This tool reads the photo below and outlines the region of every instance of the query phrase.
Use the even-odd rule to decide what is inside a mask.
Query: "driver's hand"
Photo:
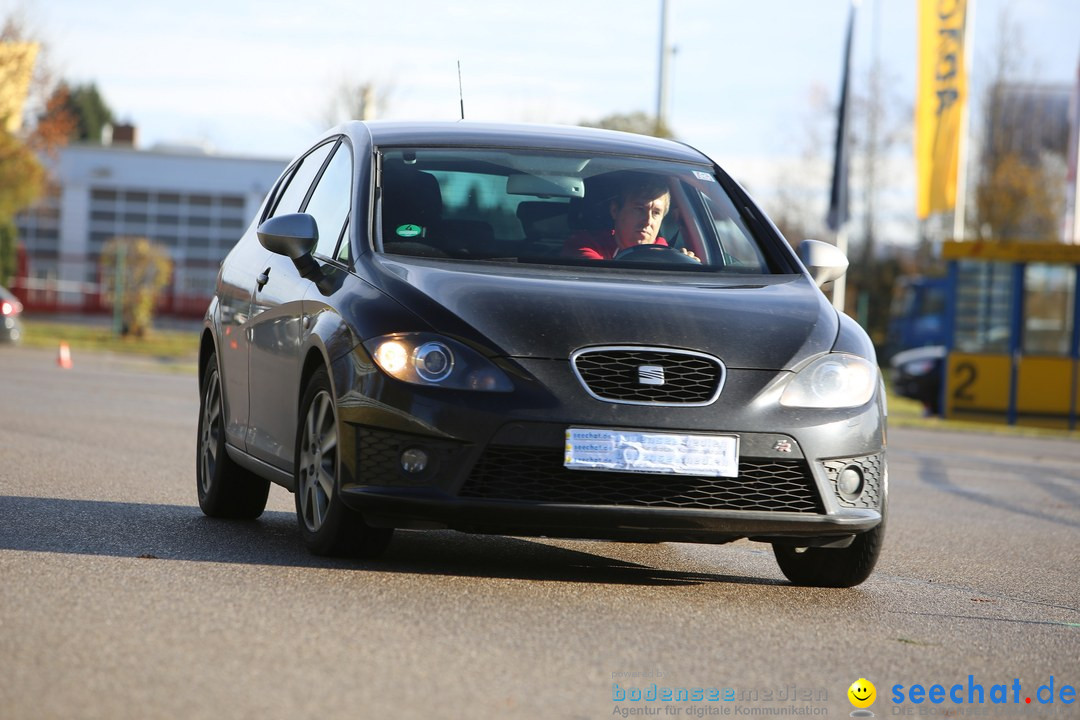
[[[701,261],[693,252],[685,248],[681,248],[682,253],[690,257],[696,261],[700,263]]]

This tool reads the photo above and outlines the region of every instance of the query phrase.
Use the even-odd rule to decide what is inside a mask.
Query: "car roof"
[[[347,134],[357,139],[368,138],[376,146],[442,145],[531,149],[535,148],[608,153],[647,157],[712,165],[712,161],[699,151],[683,143],[638,134],[593,128],[556,125],[489,123],[466,121],[449,122],[424,121],[352,121],[337,127],[329,133]]]

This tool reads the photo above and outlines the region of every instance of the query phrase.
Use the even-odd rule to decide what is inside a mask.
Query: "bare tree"
[[[592,127],[614,130],[671,139],[675,137],[672,129],[661,120],[643,111],[637,111],[629,113],[613,113],[594,121],[583,121],[578,124],[585,127]]]
[[[859,264],[867,266],[873,263],[879,238],[881,203],[881,194],[897,186],[900,180],[897,173],[892,169],[899,149],[910,144],[912,107],[899,93],[899,77],[875,58],[867,74],[865,87],[856,89],[853,99],[853,112],[856,118],[852,134],[853,152],[861,172],[861,230]]]
[[[832,104],[825,86],[813,85],[806,94],[807,114],[789,128],[799,134],[790,141],[797,149],[797,156],[777,170],[773,194],[762,198],[762,205],[792,246],[807,238],[825,238],[823,195],[821,191],[822,184],[828,182],[825,174],[828,163],[825,153],[830,146],[830,123]]]
[[[1045,88],[1016,81],[1029,70],[1023,32],[1007,6],[999,13],[996,43],[992,48],[991,67],[983,101],[981,144],[975,188],[976,201],[973,217],[976,235],[980,238],[1001,241],[1030,240],[1052,242],[1057,239],[1058,226],[1064,207],[1064,164],[1058,155],[1064,153],[1067,124],[1057,131]]]
[[[321,119],[323,127],[331,127],[348,120],[373,120],[385,114],[394,90],[393,84],[389,83],[380,86],[372,81],[358,83],[350,80],[343,80],[338,85],[328,102]]]

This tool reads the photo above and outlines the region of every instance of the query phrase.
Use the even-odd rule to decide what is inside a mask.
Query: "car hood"
[[[628,274],[535,267],[425,261],[398,261],[383,257],[375,262],[383,290],[439,332],[471,341],[508,357],[565,359],[578,348],[602,345],[642,345],[693,349],[718,356],[731,368],[790,369],[807,357],[831,350],[838,333],[838,315],[808,278],[801,275],[751,276],[657,275],[655,280]]]

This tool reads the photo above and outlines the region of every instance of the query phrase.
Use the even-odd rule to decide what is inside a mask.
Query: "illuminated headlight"
[[[387,373],[395,376],[406,370],[409,360],[409,352],[405,344],[392,340],[388,340],[377,346],[373,356],[378,365]]]
[[[780,400],[782,405],[790,407],[840,408],[861,406],[870,400],[879,382],[877,369],[875,365],[861,357],[839,353],[833,353],[819,358],[797,373],[787,386]]]
[[[381,370],[396,379],[415,384],[465,390],[508,392],[514,388],[506,374],[481,354],[459,342],[430,333],[401,333],[374,338],[365,342],[364,346]]]

